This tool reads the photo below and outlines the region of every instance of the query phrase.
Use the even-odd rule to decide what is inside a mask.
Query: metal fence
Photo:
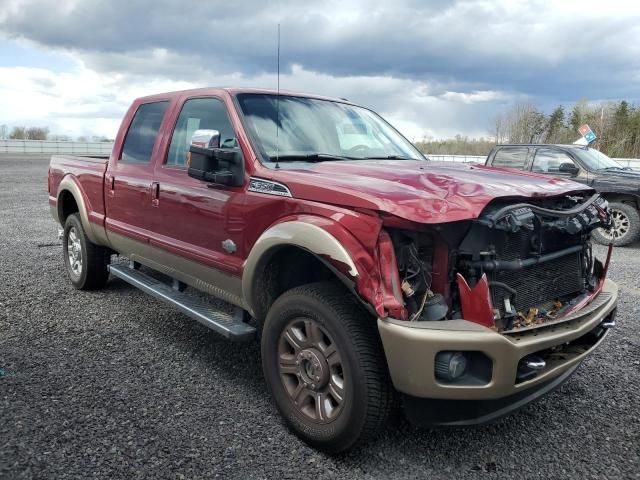
[[[22,140],[0,140],[0,153],[29,154],[63,154],[86,155],[95,155],[106,156],[110,155],[113,147],[113,142],[82,142],[60,141]]]
[[[484,163],[487,157],[485,156],[461,155],[437,155],[425,154],[428,158],[434,161],[449,161],[463,163]]]
[[[20,140],[4,140],[0,139],[0,153],[31,154],[63,154],[86,155],[95,155],[106,156],[110,155],[114,144],[110,142],[82,142],[60,141]],[[464,163],[485,163],[486,156],[462,155],[431,155],[427,154],[428,158],[435,161],[448,161]],[[636,170],[640,170],[640,159],[616,158],[614,159],[623,166],[632,168]]]

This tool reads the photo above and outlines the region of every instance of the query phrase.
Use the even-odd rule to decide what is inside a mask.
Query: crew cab
[[[618,287],[605,277],[610,257],[596,259],[589,238],[594,229],[610,224],[607,202],[588,186],[564,179],[483,166],[455,165],[428,161],[412,144],[373,111],[344,100],[266,90],[209,88],[153,95],[135,100],[123,119],[110,158],[52,156],[48,178],[49,206],[61,229],[64,266],[73,286],[81,290],[108,287],[109,275],[128,282],[232,340],[260,339],[265,382],[287,425],[306,442],[329,453],[343,451],[381,431],[397,398],[410,420],[419,425],[467,425],[492,421],[545,394],[566,380],[607,335],[614,323]],[[219,299],[216,308],[207,296]]]
[[[640,239],[640,172],[621,165],[596,149],[581,145],[539,144],[514,144],[510,145],[497,145],[487,157],[486,165],[507,168],[511,168],[562,177],[588,185],[596,190],[608,201],[612,224],[611,228],[598,228],[593,233],[593,238],[600,243],[607,245],[611,242],[616,246],[626,246]]]

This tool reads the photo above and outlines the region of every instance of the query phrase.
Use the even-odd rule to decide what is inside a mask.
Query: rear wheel
[[[625,246],[635,241],[640,235],[640,214],[636,208],[629,204],[618,202],[612,202],[608,204],[613,226],[609,229],[598,229],[593,231],[593,238],[599,243],[607,245],[612,242],[616,246]]]
[[[63,236],[63,249],[65,265],[69,279],[75,288],[83,290],[97,289],[104,286],[108,278],[107,266],[109,262],[111,251],[104,247],[92,243],[87,237],[78,214],[71,214],[66,219]]]
[[[294,288],[277,299],[268,313],[262,336],[262,359],[265,378],[276,405],[289,427],[302,439],[316,448],[333,453],[343,451],[375,435],[385,425],[392,404],[393,394],[380,340],[375,324],[345,290],[327,281]]]

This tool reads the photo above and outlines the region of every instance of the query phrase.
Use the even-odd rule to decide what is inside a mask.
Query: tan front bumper
[[[588,305],[581,310],[569,316],[560,323],[518,333],[502,334],[466,320],[449,320],[437,322],[411,322],[378,318],[378,326],[385,352],[393,384],[398,391],[417,397],[441,399],[495,399],[510,395],[556,377],[576,365],[587,355],[593,351],[606,335],[602,337],[585,351],[564,356],[565,358],[552,361],[533,379],[516,384],[517,365],[524,356],[576,340],[593,330],[616,308],[618,292],[616,284],[606,279],[602,292]],[[446,385],[436,379],[434,371],[435,355],[442,351],[480,351],[493,361],[491,380],[483,385]]]

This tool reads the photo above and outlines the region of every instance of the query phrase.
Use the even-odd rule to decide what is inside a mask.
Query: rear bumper
[[[516,333],[501,334],[472,322],[461,320],[451,320],[436,322],[411,322],[383,319],[377,321],[391,377],[395,388],[402,393],[415,398],[458,400],[497,400],[515,403],[528,398],[531,402],[536,391],[546,392],[545,387],[577,368],[578,364],[602,342],[608,332],[599,325],[606,319],[614,316],[617,303],[617,286],[611,280],[606,280],[602,292],[587,306],[554,324]],[[479,382],[448,384],[439,381],[435,375],[435,356],[443,351],[480,352],[490,360],[489,371],[485,380]],[[547,365],[533,379],[517,382],[518,364],[522,358],[533,353],[544,356]],[[560,350],[551,352],[552,347]]]

